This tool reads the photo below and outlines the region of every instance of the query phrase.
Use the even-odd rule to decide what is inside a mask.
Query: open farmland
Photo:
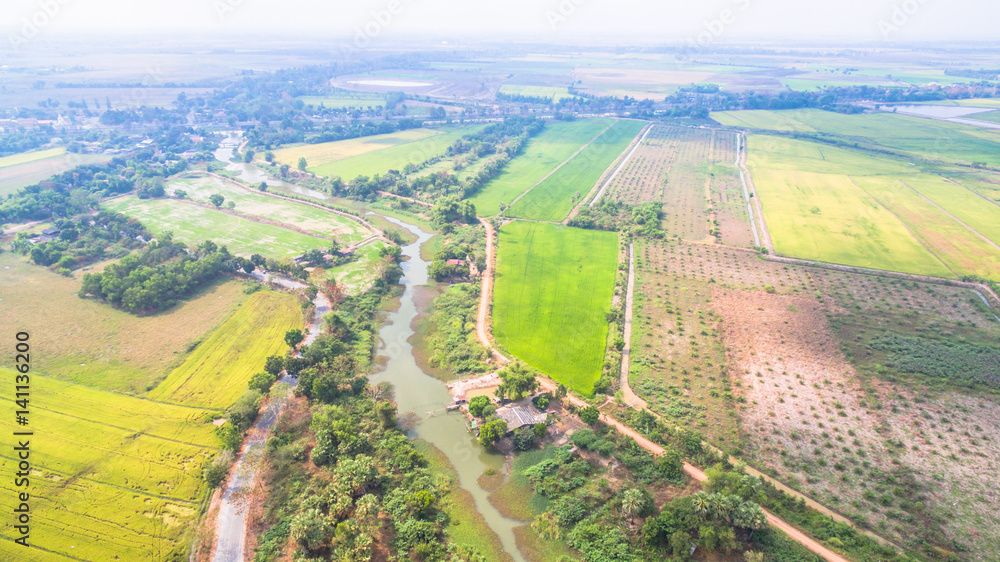
[[[81,154],[67,153],[63,147],[45,150],[18,154],[0,158],[0,198],[15,192],[20,188],[38,183],[55,175],[69,170],[79,165],[102,163],[110,160],[111,156],[94,154]]]
[[[608,329],[606,314],[610,309],[617,263],[617,237],[614,233],[583,230],[554,225],[517,221],[503,226],[500,233],[493,311],[495,340],[515,356],[578,392],[589,394],[594,384],[600,377]]]
[[[993,446],[1000,434],[987,420],[1000,410],[995,377],[973,367],[983,361],[1000,361],[1000,324],[969,289],[767,261],[752,252],[710,245],[645,242],[637,245],[638,278],[631,385],[657,412],[701,432],[723,447],[733,446],[731,409],[738,411],[739,445],[749,461],[828,505],[905,544],[915,536],[950,549],[953,537],[976,554],[974,559],[991,560],[1000,546],[1000,526],[991,516],[1000,505],[1000,496],[990,491],[991,472],[1000,460]],[[903,362],[893,349],[905,349],[910,360]]]
[[[298,165],[299,158],[304,157],[311,170],[330,163],[348,158],[429,138],[441,134],[439,130],[418,128],[405,130],[387,134],[369,136],[316,144],[305,144],[292,146],[278,150],[274,152],[276,161],[294,167]]]
[[[191,245],[196,245],[210,239],[219,245],[225,245],[233,254],[248,256],[254,253],[276,258],[291,258],[312,249],[330,247],[328,240],[269,224],[265,224],[219,210],[204,207],[176,199],[143,199],[131,195],[102,202],[105,208],[136,218],[158,235],[172,231],[175,240]]]
[[[283,354],[287,347],[283,340],[284,334],[290,329],[302,327],[302,315],[295,298],[289,295],[270,291],[263,291],[252,294],[239,309],[195,349],[185,362],[170,373],[147,397],[152,399],[216,409],[224,409],[233,403],[246,389],[247,383],[253,374],[262,371],[267,356]]]
[[[310,165],[308,171],[324,177],[340,176],[344,181],[349,181],[359,176],[372,176],[385,173],[390,170],[402,170],[408,164],[417,165],[435,156],[443,155],[450,145],[464,135],[478,130],[482,126],[468,126],[459,128],[442,129],[439,134],[416,140],[345,158],[317,166]]]
[[[752,246],[753,242],[744,198],[736,166],[737,141],[735,132],[699,128],[655,125],[622,170],[608,186],[607,197],[630,204],[649,202],[663,203],[663,227],[668,236],[691,240],[705,240],[709,235],[709,229],[717,229],[722,242],[733,245]]]
[[[882,112],[871,114],[847,115],[815,109],[776,111],[760,110],[711,113],[713,119],[727,126],[765,130],[808,133],[819,133],[839,137],[842,142],[860,146],[903,153],[909,157],[951,163],[985,162],[992,166],[1000,166],[1000,132],[973,126],[932,119]]]
[[[222,194],[226,201],[233,201],[236,205],[234,210],[242,214],[251,215],[298,228],[320,236],[335,238],[340,243],[346,245],[355,243],[371,235],[372,231],[358,221],[330,211],[288,200],[256,193],[232,181],[210,176],[193,176],[189,174],[170,181],[167,186],[168,193],[172,194],[178,189],[185,191],[188,198],[207,204],[212,194]]]
[[[5,318],[18,319],[10,327],[32,333],[32,369],[39,374],[123,393],[143,393],[185,357],[187,346],[200,338],[224,320],[245,297],[238,282],[226,280],[212,285],[167,312],[139,318],[94,300],[77,297],[80,281],[31,264],[10,252],[0,255],[3,279],[0,289],[0,310]],[[0,366],[11,367],[13,356],[4,355]]]
[[[543,131],[529,141],[520,154],[509,163],[499,176],[486,184],[471,200],[480,216],[492,216],[500,213],[500,203],[509,204],[524,191],[542,181],[546,176],[588,142],[594,139],[609,127],[613,122],[608,119],[587,119],[586,120],[560,121],[547,123]]]
[[[647,123],[643,121],[631,120],[618,120],[608,129],[578,154],[542,182],[536,185],[511,207],[509,215],[534,220],[562,221],[571,211],[576,201],[587,195],[604,173],[629,145]]]
[[[6,560],[44,561],[55,560],[163,559],[186,552],[205,487],[199,469],[218,444],[205,410],[162,404],[34,375],[31,379],[32,389],[42,399],[32,403],[30,423],[45,430],[44,437],[31,439],[31,543],[44,549],[26,549],[9,541],[13,531],[8,529],[0,543],[0,556]],[[3,408],[13,411],[15,371],[0,370]],[[0,469],[12,475],[16,470],[16,463],[9,455],[0,456]],[[14,498],[13,479],[4,479],[0,489],[5,498]],[[11,415],[3,417],[0,428],[7,433],[18,430]],[[5,509],[13,509],[11,503],[4,501]]]
[[[374,108],[385,105],[385,96],[366,92],[351,92],[345,90],[334,95],[324,96],[304,96],[298,97],[306,104],[318,107],[322,105],[328,108],[337,109],[342,109],[353,108],[364,109],[370,107]]]
[[[876,158],[861,152],[796,140],[758,135],[749,139],[750,165],[754,180],[777,251],[787,255],[829,262],[937,276],[954,277],[971,274],[1000,278],[1000,249],[990,237],[996,231],[990,217],[1000,217],[1000,208],[953,183],[943,190],[944,179],[923,174],[902,162],[887,158]],[[969,220],[965,222],[948,212],[947,207]],[[959,203],[976,205],[972,208],[960,208]]]
[[[564,98],[571,98],[576,97],[569,93],[567,87],[537,86],[508,84],[504,84],[500,86],[499,92],[502,94],[542,98],[548,98],[556,102]]]

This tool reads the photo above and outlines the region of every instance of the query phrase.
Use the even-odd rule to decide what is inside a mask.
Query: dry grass
[[[0,310],[13,330],[25,330],[31,334],[33,369],[51,377],[120,392],[141,393],[186,357],[186,348],[221,322],[245,297],[238,282],[228,281],[213,284],[193,298],[166,312],[146,317],[139,317],[117,310],[97,301],[78,297],[79,281],[30,264],[14,254],[0,254],[0,266],[4,280],[0,287]],[[11,356],[5,355],[0,365],[10,367]]]

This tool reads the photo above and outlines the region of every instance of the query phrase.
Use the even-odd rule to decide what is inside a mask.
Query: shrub
[[[476,417],[483,417],[483,409],[490,404],[490,399],[486,396],[476,396],[469,400],[468,410],[470,414]]]

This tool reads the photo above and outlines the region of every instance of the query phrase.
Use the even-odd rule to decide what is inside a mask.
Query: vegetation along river
[[[412,322],[418,313],[414,300],[413,287],[427,284],[428,262],[420,257],[419,247],[433,236],[412,225],[390,217],[383,217],[419,236],[417,241],[402,248],[402,253],[407,259],[401,264],[404,272],[401,282],[405,288],[398,310],[389,314],[388,321],[380,330],[381,344],[380,354],[388,359],[384,370],[372,377],[372,384],[385,381],[392,384],[401,420],[412,412],[418,421],[410,432],[410,438],[424,440],[434,445],[445,454],[459,475],[459,485],[472,494],[477,509],[492,529],[498,534],[504,549],[516,560],[523,560],[515,545],[513,529],[521,523],[503,517],[488,500],[487,493],[477,484],[477,478],[488,468],[500,470],[504,460],[502,456],[486,452],[467,429],[464,416],[457,413],[446,413],[443,408],[453,401],[445,384],[422,371],[415,360],[409,339],[413,334]]]

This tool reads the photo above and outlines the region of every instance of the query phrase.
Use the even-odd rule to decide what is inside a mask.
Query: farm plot
[[[664,204],[664,229],[668,236],[691,240],[705,240],[711,230],[717,230],[724,242],[735,245],[752,246],[752,237],[736,164],[736,133],[707,129],[655,125],[626,166],[609,187],[608,197],[628,203],[659,202]]]
[[[299,159],[304,157],[311,169],[340,160],[425,139],[442,134],[440,130],[417,128],[385,134],[362,137],[324,143],[298,145],[280,149],[274,152],[276,161],[294,167],[298,165]]]
[[[951,551],[955,540],[969,550],[970,559],[994,559],[1000,548],[1000,525],[993,515],[1000,506],[1000,498],[992,490],[993,473],[1000,457],[994,444],[1000,433],[990,421],[1000,410],[995,395],[978,393],[976,397],[940,384],[930,385],[899,377],[871,345],[874,339],[899,330],[949,331],[950,348],[958,337],[974,337],[975,330],[964,325],[955,333],[951,307],[971,309],[968,292],[951,295],[937,287],[919,285],[901,287],[885,282],[896,305],[880,307],[883,313],[850,312],[836,299],[774,294],[758,291],[721,290],[713,302],[723,319],[722,329],[732,376],[737,382],[738,411],[750,462],[781,477],[812,496],[903,543],[924,542]],[[839,273],[830,275],[846,289],[865,277]],[[868,295],[875,302],[890,298],[885,291]],[[997,327],[982,338],[996,342]],[[881,283],[868,283],[869,291]]]
[[[247,383],[253,374],[262,371],[267,356],[283,354],[287,347],[283,339],[285,332],[302,325],[301,311],[294,297],[281,293],[265,291],[255,293],[228,319],[197,347],[184,363],[170,373],[147,397],[152,399],[216,409],[224,409],[233,403],[246,389]]]
[[[613,122],[608,119],[588,119],[584,120],[549,122],[542,132],[531,139],[519,155],[510,162],[499,176],[488,183],[470,200],[475,205],[479,216],[492,216],[499,213],[501,203],[509,204],[519,195],[542,180],[549,173],[571,156],[585,144],[595,138]]]
[[[35,184],[80,165],[108,162],[111,157],[107,155],[66,153],[64,148],[46,150],[26,153],[0,158],[0,198],[15,192],[20,188]]]
[[[31,543],[45,549],[27,549],[11,542],[12,530],[0,540],[0,557],[11,560],[120,559],[162,559],[185,552],[205,488],[199,470],[218,444],[205,410],[158,403],[34,375],[30,382],[40,399],[30,407],[32,425],[45,428],[45,437],[31,438]],[[14,396],[15,371],[1,370],[4,408],[16,408],[9,400]],[[0,483],[1,506],[10,512],[16,490],[11,479]],[[16,473],[16,460],[6,455],[0,457],[0,470]],[[0,422],[0,428],[9,433],[19,429],[10,415]]]
[[[634,392],[645,400],[653,411],[690,430],[699,432],[721,447],[729,448],[739,441],[735,417],[731,412],[731,393],[721,340],[717,331],[719,320],[711,306],[713,287],[705,282],[679,278],[650,270],[646,259],[638,259],[635,312],[632,331],[633,343],[629,374],[630,384]]]
[[[13,253],[0,254],[3,282],[0,286],[0,310],[5,318],[11,319],[10,328],[29,332],[32,336],[32,371],[47,376],[123,393],[135,394],[144,392],[186,357],[186,348],[224,320],[245,297],[238,282],[225,281],[214,284],[165,313],[142,317],[132,315],[91,299],[80,298],[76,293],[80,287],[79,281],[30,264]],[[0,359],[0,367],[13,367],[13,356],[3,355]]]
[[[972,225],[964,225],[943,209],[954,206],[948,198],[961,196],[964,190],[927,192],[938,198],[935,205],[909,186],[929,185],[912,168],[892,159],[871,157],[861,152],[777,137],[757,136],[750,139],[750,164],[754,180],[777,251],[783,254],[828,262],[946,277],[976,273],[996,277],[1000,249],[982,238]],[[978,205],[960,212],[985,228],[982,217],[992,216],[991,202],[984,200],[974,201],[966,196],[964,200]]]
[[[339,176],[345,181],[349,181],[359,176],[372,176],[385,173],[390,170],[403,170],[407,164],[418,165],[433,157],[442,155],[450,145],[464,135],[475,131],[483,127],[478,125],[442,130],[439,134],[370,152],[338,160],[317,166],[310,166],[307,171],[326,177]]]
[[[608,330],[606,313],[610,309],[617,263],[617,237],[614,233],[583,230],[554,225],[516,221],[501,228],[493,310],[495,340],[514,356],[579,392],[590,394],[601,373]]]
[[[599,137],[563,166],[528,192],[516,203],[510,209],[511,216],[536,220],[561,221],[569,214],[575,203],[590,191],[608,168],[622,153],[646,124],[642,121],[630,120],[618,120]]]
[[[985,162],[993,166],[1000,165],[1000,132],[979,127],[938,120],[882,112],[873,114],[847,115],[815,109],[778,111],[759,110],[713,113],[712,118],[724,125],[766,130],[818,133],[837,136],[852,144],[905,152],[917,159],[930,159],[964,163]]]
[[[102,202],[103,207],[138,219],[158,235],[171,231],[175,239],[189,245],[197,245],[206,240],[211,240],[220,245],[226,245],[233,254],[248,256],[255,253],[276,258],[291,258],[312,249],[328,248],[330,244],[328,240],[272,225],[260,223],[232,214],[173,199],[142,199],[131,195]]]
[[[173,194],[179,189],[185,191],[190,199],[209,204],[211,195],[218,194],[224,196],[226,201],[233,201],[235,205],[234,211],[293,226],[324,237],[332,237],[342,244],[349,245],[357,242],[372,234],[371,230],[356,220],[311,206],[255,193],[233,182],[209,176],[186,176],[169,181],[167,192]]]

